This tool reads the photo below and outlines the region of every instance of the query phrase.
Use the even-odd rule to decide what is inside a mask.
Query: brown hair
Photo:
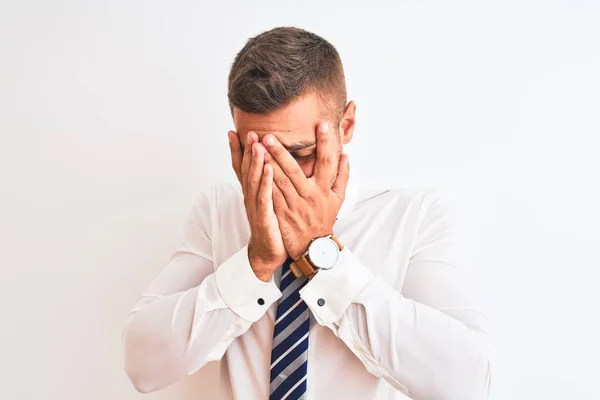
[[[291,27],[277,27],[249,39],[241,51],[237,54],[230,70],[228,82],[228,94],[229,104],[232,111],[234,107],[248,113],[267,114],[286,106],[305,94],[314,93],[320,97],[324,111],[339,122],[346,105],[346,88],[343,67],[340,57],[334,46],[320,36],[302,29]]]

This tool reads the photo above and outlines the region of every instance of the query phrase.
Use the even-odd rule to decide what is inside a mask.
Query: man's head
[[[346,104],[346,89],[343,68],[339,55],[333,46],[324,39],[314,34],[298,28],[275,28],[250,39],[236,57],[229,73],[228,97],[236,129],[243,144],[249,131],[256,132],[260,138],[270,133],[286,146],[298,162],[307,176],[312,175],[316,153],[315,136],[318,124],[323,121],[327,122],[339,141],[339,151],[341,155],[342,146],[351,140],[354,128],[355,106],[353,102]]]

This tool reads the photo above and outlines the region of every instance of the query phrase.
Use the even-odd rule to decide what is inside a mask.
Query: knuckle
[[[277,208],[283,204],[283,197],[281,193],[273,193],[273,198],[274,206]]]
[[[268,202],[268,198],[264,195],[260,195],[257,201],[260,206],[266,206]]]
[[[277,185],[282,188],[287,187],[290,181],[289,180],[287,177],[281,177],[277,179]]]
[[[301,170],[298,168],[291,168],[290,170],[286,172],[288,176],[292,177],[296,178],[295,177],[299,176],[299,175],[302,170]]]
[[[248,183],[248,188],[250,192],[250,193],[254,193],[254,190],[255,192],[258,186],[257,183],[253,180],[249,180]]]

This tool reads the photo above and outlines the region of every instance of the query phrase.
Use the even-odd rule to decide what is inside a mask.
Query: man
[[[489,341],[460,252],[459,237],[448,202],[429,191],[411,190],[365,191],[353,180],[343,146],[351,141],[355,125],[355,103],[347,103],[343,67],[336,49],[319,36],[296,28],[277,28],[250,39],[236,57],[229,75],[229,100],[236,131],[229,132],[232,163],[240,185],[217,185],[204,193],[193,208],[184,231],[183,245],[132,310],[125,329],[126,370],[135,387],[142,393],[160,389],[198,371],[210,361],[222,360],[218,399],[380,399],[467,400],[488,398],[491,370]]]

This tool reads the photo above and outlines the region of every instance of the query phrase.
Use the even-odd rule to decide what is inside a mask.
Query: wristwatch
[[[331,269],[336,263],[344,247],[340,242],[335,235],[329,235],[324,237],[320,237],[312,240],[306,253],[299,259],[290,264],[290,269],[296,278],[306,275],[310,280],[320,269]]]

